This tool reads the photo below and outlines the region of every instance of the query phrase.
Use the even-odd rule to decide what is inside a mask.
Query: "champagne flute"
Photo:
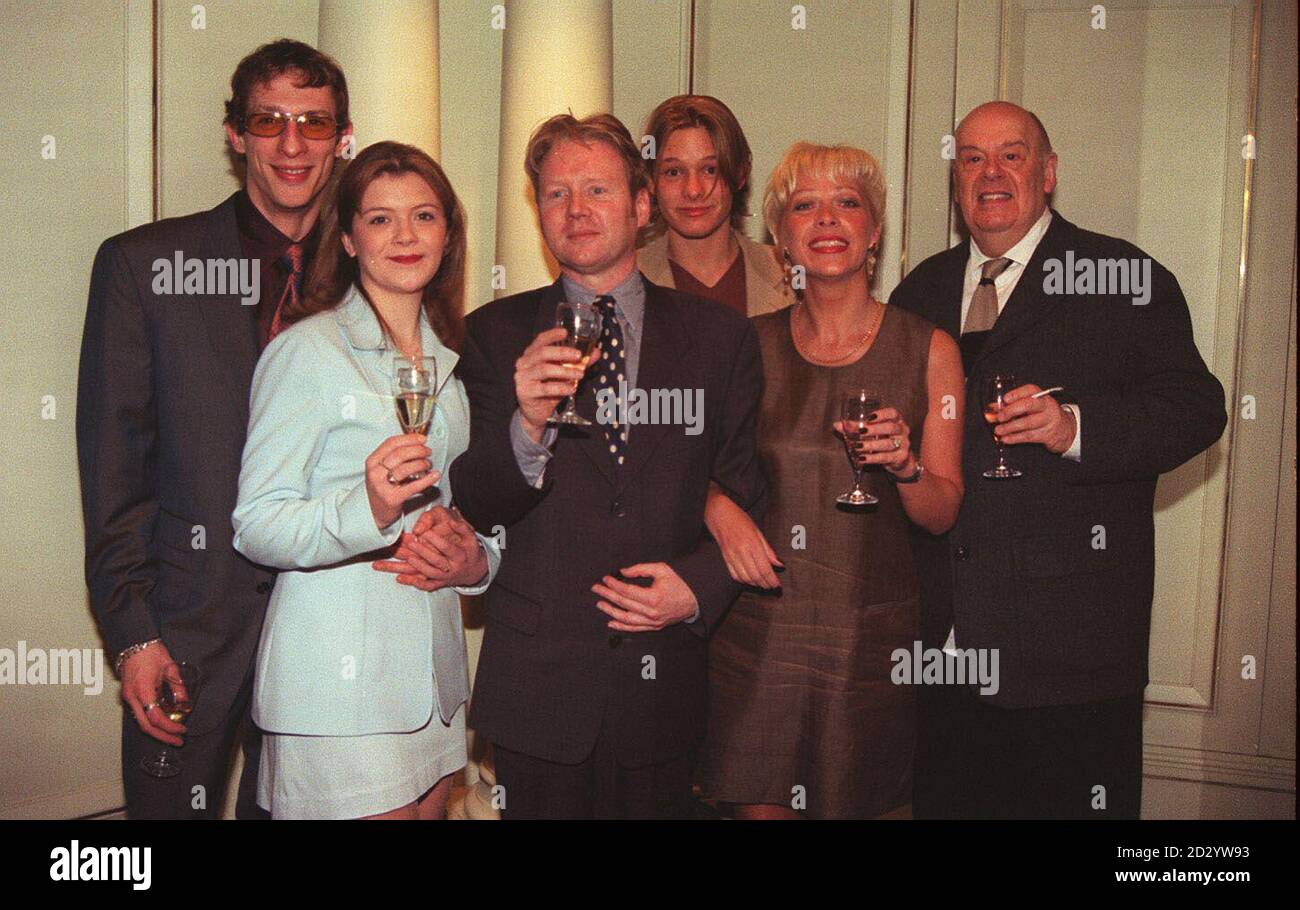
[[[862,506],[877,504],[879,500],[862,488],[862,477],[865,466],[859,464],[855,451],[855,443],[872,436],[868,431],[868,424],[872,414],[881,408],[881,396],[875,390],[859,389],[844,395],[841,402],[840,413],[844,444],[854,475],[854,488],[836,498],[836,502],[843,505]]]
[[[579,364],[583,372],[588,367],[592,353],[601,334],[601,315],[594,305],[562,301],[557,305],[555,326],[566,329],[567,335],[564,345],[578,349],[581,356]],[[547,419],[549,425],[591,426],[592,422],[580,416],[576,411],[576,394],[567,396],[563,410]]]
[[[160,708],[173,722],[182,723],[191,712],[200,687],[200,672],[195,664],[183,661],[166,664],[155,698]],[[169,778],[181,773],[182,764],[172,747],[166,747],[153,756],[140,759],[143,771],[156,778]]]
[[[1016,387],[1016,378],[1010,374],[1005,373],[991,375],[985,381],[983,387],[985,403],[983,413],[984,418],[991,428],[996,430],[998,415],[1003,403],[1003,396]],[[994,431],[994,441],[998,456],[998,463],[994,468],[984,471],[982,477],[989,479],[1011,479],[1021,477],[1022,472],[1005,464],[1005,446]]]
[[[437,365],[434,357],[413,358],[398,354],[393,357],[392,388],[399,422],[405,433],[427,434],[435,410],[437,393]],[[408,476],[407,481],[418,479],[424,472]]]

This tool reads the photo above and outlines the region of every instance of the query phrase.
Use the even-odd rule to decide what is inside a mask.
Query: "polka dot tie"
[[[623,415],[622,383],[625,379],[625,348],[621,329],[615,314],[615,300],[612,296],[602,295],[595,299],[594,304],[601,314],[602,329],[600,342],[602,354],[601,361],[596,370],[597,381],[594,386],[598,396],[601,389],[612,388],[615,395],[615,419],[603,426],[607,445],[616,473],[623,466],[628,428],[620,422]]]

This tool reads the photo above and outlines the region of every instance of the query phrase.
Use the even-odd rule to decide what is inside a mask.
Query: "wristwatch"
[[[918,459],[914,472],[910,475],[906,477],[899,477],[891,472],[886,472],[895,483],[902,484],[910,484],[918,482],[921,478],[924,472],[923,466]]]

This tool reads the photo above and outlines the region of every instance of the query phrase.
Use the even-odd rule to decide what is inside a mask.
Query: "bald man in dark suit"
[[[1223,389],[1196,351],[1186,302],[1174,276],[1133,244],[1078,228],[1047,206],[1056,182],[1056,156],[1039,118],[1012,103],[991,102],[974,109],[959,125],[953,175],[957,200],[971,240],[921,262],[894,291],[889,302],[917,313],[959,338],[968,380],[964,454],[965,497],[956,526],[943,538],[916,537],[926,574],[922,634],[931,648],[998,650],[999,684],[986,694],[963,686],[922,687],[914,806],[917,817],[1137,818],[1141,799],[1142,713],[1154,578],[1153,503],[1157,479],[1215,443],[1226,425]],[[995,429],[1019,478],[991,479],[984,474],[998,459],[984,416],[987,378],[1014,373],[1016,387],[1003,398]]]

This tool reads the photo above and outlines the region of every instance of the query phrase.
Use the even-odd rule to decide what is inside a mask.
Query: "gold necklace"
[[[828,356],[822,353],[825,349],[817,346],[815,342],[815,332],[812,340],[799,339],[799,330],[796,320],[792,318],[792,334],[796,346],[807,359],[820,365],[835,365],[854,356],[867,344],[883,317],[884,305],[878,305],[873,320],[861,338],[843,353],[835,356]],[[799,301],[795,304],[796,308],[804,306],[804,301]],[[869,297],[868,306],[877,302]]]

